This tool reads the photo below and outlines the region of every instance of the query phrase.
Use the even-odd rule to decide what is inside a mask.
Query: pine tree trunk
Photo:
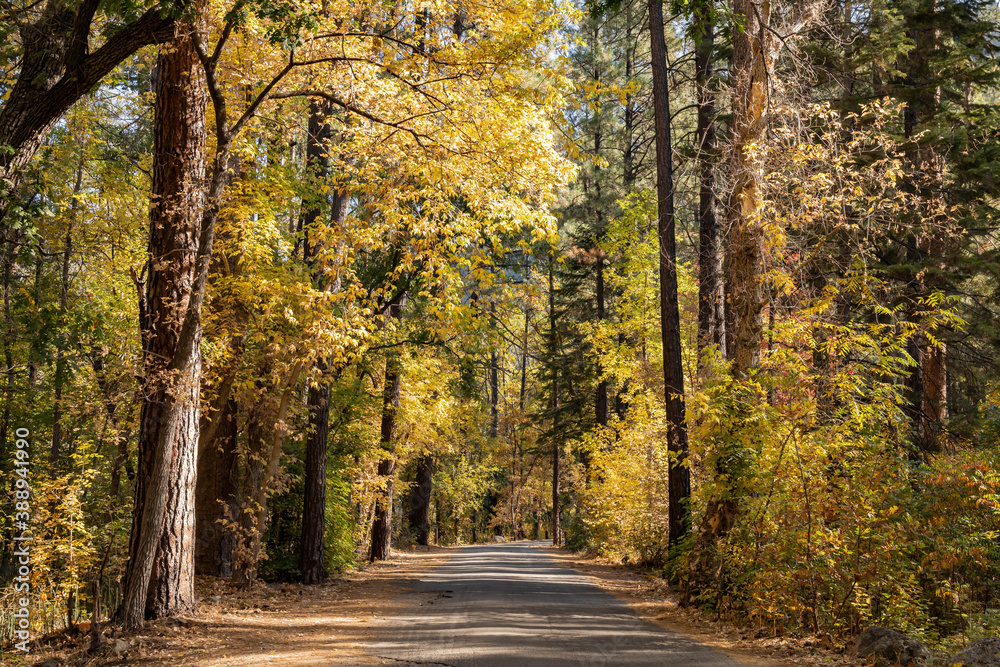
[[[718,203],[716,173],[715,98],[713,58],[715,47],[715,25],[711,0],[702,0],[694,9],[695,69],[698,105],[697,128],[697,151],[700,177],[699,210],[699,293],[698,336],[699,361],[701,351],[708,345],[717,345],[723,358],[726,354],[722,239],[717,218]]]
[[[658,205],[659,266],[661,329],[668,446],[670,452],[668,528],[670,545],[676,545],[690,530],[690,480],[689,469],[685,464],[688,453],[683,397],[684,389],[679,311],[677,289],[676,248],[674,215],[669,88],[662,7],[661,0],[649,0],[648,6],[651,47],[655,124],[657,199]]]
[[[178,23],[172,44],[159,55],[154,126],[154,153],[149,255],[142,311],[143,367],[143,401],[140,419],[139,446],[140,461],[124,600],[124,624],[127,629],[139,628],[145,619],[191,612],[195,609],[194,586],[194,497],[196,477],[195,458],[199,433],[200,344],[201,330],[197,305],[189,312],[196,275],[204,201],[206,122],[206,101],[200,65],[193,44],[193,26]]]
[[[943,254],[948,242],[943,222],[946,204],[943,200],[944,184],[944,161],[933,145],[918,137],[920,130],[928,127],[941,107],[941,86],[931,84],[936,74],[930,71],[930,55],[940,48],[941,32],[936,26],[931,29],[910,30],[907,34],[916,44],[906,61],[907,83],[918,92],[905,109],[904,135],[909,141],[907,155],[911,163],[910,186],[917,195],[919,212],[914,223],[915,260],[925,267],[912,282],[916,293],[911,296],[913,302],[947,286],[939,272],[943,267]],[[945,343],[933,344],[928,335],[920,335],[917,343],[919,350],[917,357],[919,371],[914,370],[915,405],[917,409],[916,432],[920,453],[925,458],[942,450],[944,427],[948,415],[947,402],[947,348]],[[938,0],[931,0],[926,7],[932,16],[938,12]],[[938,339],[945,333],[940,326],[929,333]]]

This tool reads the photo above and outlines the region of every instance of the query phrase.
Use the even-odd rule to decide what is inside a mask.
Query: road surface
[[[415,584],[413,589],[420,607],[387,619],[367,651],[393,665],[445,665],[455,667],[567,667],[571,665],[640,667],[658,665],[709,667],[736,667],[739,663],[688,638],[643,620],[624,603],[603,591],[587,577],[560,565],[542,551],[530,548],[545,542],[523,542],[466,547]]]

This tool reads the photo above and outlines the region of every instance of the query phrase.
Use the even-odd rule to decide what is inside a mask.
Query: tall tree
[[[324,551],[327,460],[330,407],[330,383],[326,376],[329,364],[321,355],[314,363],[315,378],[308,391],[308,431],[306,441],[306,463],[300,560],[303,582],[309,584],[319,583],[325,578]],[[329,157],[331,130],[327,117],[330,111],[329,104],[321,100],[310,101],[306,158],[308,172],[321,184],[330,176]],[[314,283],[322,290],[327,280],[321,258],[323,248],[318,238],[325,207],[315,200],[314,204],[304,211],[301,224],[304,234],[304,259],[310,267]],[[342,197],[344,206],[346,213],[346,197]],[[335,207],[332,214],[337,217],[338,211]]]
[[[648,5],[654,105],[656,157],[656,181],[659,252],[658,270],[660,301],[660,322],[663,351],[663,369],[668,445],[672,457],[669,469],[669,493],[670,497],[668,527],[670,544],[677,544],[690,530],[690,475],[687,463],[688,447],[685,421],[684,390],[677,272],[674,203],[673,156],[670,125],[671,119],[663,8],[661,0],[649,0]]]
[[[717,216],[718,203],[717,182],[718,159],[715,153],[716,145],[716,79],[714,71],[715,47],[715,6],[713,0],[701,0],[694,6],[691,30],[695,51],[695,79],[697,102],[696,150],[699,175],[699,227],[698,268],[699,286],[698,341],[699,351],[708,345],[717,345],[722,358],[726,355],[722,236]]]
[[[154,129],[154,158],[149,250],[141,312],[144,396],[139,433],[140,468],[136,491],[124,605],[125,627],[140,627],[143,620],[194,611],[194,498],[196,475],[195,459],[198,437],[200,370],[200,304],[192,303],[195,285],[205,257],[202,238],[205,195],[206,95],[202,69],[194,43],[203,28],[196,23],[177,23],[171,43],[158,57]]]
[[[753,0],[733,0],[732,34],[733,56],[730,77],[732,83],[729,175],[731,183],[725,210],[728,241],[725,262],[727,312],[732,312],[731,337],[734,349],[726,349],[733,362],[732,373],[738,383],[745,380],[760,363],[763,327],[763,258],[765,231],[761,222],[763,158],[756,145],[764,139],[768,124],[771,84],[769,77],[783,43],[813,19],[822,4],[810,0],[792,4],[778,29],[772,26],[772,4]],[[739,467],[748,465],[742,451],[712,451],[715,478],[720,484],[719,490],[709,498],[689,560],[687,600],[691,600],[721,578],[721,561],[717,553],[718,546],[728,536],[736,521],[745,471]],[[739,412],[746,409],[745,400],[737,400],[737,412],[725,427],[734,435],[719,437],[720,447],[746,447],[739,439],[751,437]]]

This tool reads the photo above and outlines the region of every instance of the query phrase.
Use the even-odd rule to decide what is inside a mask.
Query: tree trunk
[[[753,147],[763,136],[765,124],[762,120],[769,103],[768,70],[771,63],[770,48],[761,38],[769,20],[769,3],[758,4],[750,0],[734,0],[735,15],[745,22],[741,29],[734,29],[733,78],[735,86],[732,102],[732,132],[734,148],[732,163],[733,187],[728,199],[729,235],[727,278],[727,294],[733,309],[734,338],[733,369],[734,376],[741,379],[759,365],[762,336],[762,271],[763,231],[760,220],[762,164]]]
[[[64,243],[61,272],[59,331],[57,341],[56,365],[54,381],[53,428],[50,456],[50,467],[56,471],[62,447],[62,425],[63,394],[67,372],[66,352],[68,345],[69,334],[67,330],[69,305],[68,299],[70,262],[73,250],[72,233],[80,207],[79,196],[82,185],[82,179],[85,154],[82,146],[77,168],[70,213]]]
[[[606,427],[608,423],[608,392],[607,381],[602,378],[603,372],[603,366],[598,362],[597,367],[598,381],[595,404],[595,421],[598,426]],[[598,323],[605,319],[605,295],[604,262],[603,253],[598,249],[598,258],[596,264],[596,305]]]
[[[136,492],[124,602],[124,624],[127,629],[140,628],[144,620],[194,611],[194,496],[196,477],[195,458],[199,434],[200,340],[200,300],[191,304],[198,266],[204,202],[206,122],[206,97],[193,41],[194,26],[178,23],[172,44],[159,55],[154,126],[154,155],[149,252],[142,312],[143,392],[139,439],[140,468]]]
[[[698,339],[699,360],[703,349],[709,345],[717,345],[722,358],[726,355],[722,240],[717,219],[716,155],[714,67],[715,27],[712,0],[702,0],[694,9],[695,67],[698,107],[696,139],[700,178],[699,229],[699,294]]]
[[[410,492],[408,505],[409,505],[408,519],[409,527],[413,531],[417,544],[428,545],[430,530],[430,502],[433,489],[433,457],[429,454],[425,454],[417,459],[415,483]]]
[[[675,546],[690,530],[690,475],[686,462],[688,450],[683,398],[684,388],[679,311],[677,289],[676,250],[672,168],[672,151],[670,127],[670,107],[662,4],[661,0],[648,0],[654,103],[658,216],[660,300],[664,385],[667,425],[668,448],[671,454],[669,470],[669,498],[668,521],[669,543]]]
[[[390,559],[391,551],[393,496],[394,486],[397,413],[400,403],[402,363],[398,350],[389,352],[386,358],[381,425],[380,435],[382,454],[378,467],[378,476],[384,481],[384,491],[377,500],[371,542],[370,561]],[[390,307],[390,316],[401,319],[405,301]]]
[[[741,380],[759,364],[762,338],[762,273],[763,231],[760,221],[762,162],[752,147],[762,139],[767,124],[762,120],[768,105],[767,73],[773,60],[772,38],[767,34],[770,4],[757,4],[752,0],[734,0],[733,56],[732,75],[734,90],[732,97],[732,188],[726,209],[729,229],[729,244],[726,260],[726,296],[732,315],[734,349],[730,350],[735,378]],[[717,552],[720,544],[729,534],[736,520],[738,509],[738,496],[734,489],[743,472],[730,469],[727,456],[717,452],[713,474],[724,486],[718,493],[709,499],[689,561],[686,601],[691,603],[698,594],[722,580],[722,561]],[[732,429],[739,429],[738,418],[734,415]]]
[[[11,294],[12,274],[16,261],[16,246],[13,238],[7,238],[5,233],[3,253],[3,306],[5,329],[2,339],[3,340],[5,373],[4,404],[2,419],[0,425],[0,442],[7,443],[11,421],[11,414],[14,395],[14,376],[15,378],[12,344],[16,337],[16,325],[11,308],[10,298]],[[7,472],[5,467],[0,470]]]
[[[208,442],[199,442],[197,482],[195,502],[196,530],[195,563],[196,574],[224,577],[232,577],[234,560],[234,534],[219,523],[219,519],[225,518],[229,507],[229,518],[238,517],[238,409],[236,400],[230,399],[226,403],[221,414],[215,416],[220,422],[214,437]]]
[[[495,347],[495,343],[491,342],[491,346],[489,364],[489,386],[491,418],[490,427],[490,436],[494,438],[498,437],[499,419],[499,367],[498,357]],[[490,327],[491,331],[495,330],[496,324],[495,305],[490,303]]]
[[[309,424],[306,445],[305,476],[301,544],[299,563],[303,582],[307,584],[321,583],[326,575],[324,562],[327,447],[329,433],[330,385],[326,373],[328,366],[326,360],[321,357],[314,362],[315,386],[310,386],[307,400]],[[330,127],[327,122],[328,104],[313,100],[310,104],[306,158],[308,171],[320,184],[329,178]],[[316,204],[304,213],[302,223],[305,238],[303,258],[310,265],[314,282],[322,288],[324,277],[318,257],[322,247],[310,238],[316,236],[315,227],[324,215],[321,205]]]
[[[226,577],[232,577],[235,560],[236,537],[233,531],[222,528],[221,520],[235,520],[239,517],[238,430],[238,404],[231,394],[246,344],[250,313],[238,289],[234,290],[224,281],[215,280],[217,275],[233,280],[242,276],[243,258],[238,249],[237,220],[229,219],[220,227],[219,236],[223,251],[212,264],[211,280],[215,293],[209,305],[216,323],[215,336],[222,341],[228,339],[228,357],[209,386],[209,377],[203,377],[202,398],[212,396],[201,417],[198,452],[198,481],[195,497],[196,532],[195,559],[196,574]],[[234,178],[244,178],[244,168],[238,155],[229,157],[229,169]]]
[[[914,225],[916,260],[925,267],[912,282],[916,293],[911,298],[915,302],[947,287],[940,273],[948,233],[944,226],[944,160],[927,140],[918,137],[921,127],[927,127],[938,113],[941,103],[941,86],[931,84],[936,75],[930,71],[930,55],[940,48],[941,36],[937,26],[931,29],[910,30],[907,34],[916,44],[906,61],[907,83],[918,91],[904,111],[904,134],[908,141],[907,153],[910,163],[910,187],[918,196],[918,211]],[[916,429],[919,451],[925,458],[942,450],[944,425],[947,418],[947,346],[943,341],[939,344],[932,343],[930,335],[919,335],[918,371],[915,380],[917,415]],[[927,8],[932,15],[937,13],[937,0],[930,0]],[[940,326],[928,333],[939,339],[945,332]]]
[[[309,429],[306,442],[305,483],[303,502],[302,535],[300,558],[300,566],[303,584],[319,584],[325,579],[324,549],[327,458],[327,445],[329,436],[330,390],[329,380],[321,376],[327,369],[325,361],[318,360],[313,368],[320,374],[317,386],[311,386],[308,393]]]
[[[557,546],[561,544],[560,520],[560,452],[561,444],[559,438],[559,394],[557,352],[557,337],[554,286],[554,265],[555,259],[554,254],[550,258],[548,275],[549,323],[549,345],[552,358],[552,394],[551,403],[553,419],[552,433],[552,534],[553,544]]]

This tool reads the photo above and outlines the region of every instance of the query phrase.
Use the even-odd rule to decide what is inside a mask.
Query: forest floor
[[[417,601],[406,594],[413,582],[450,558],[456,549],[432,546],[394,552],[391,561],[367,565],[315,587],[292,584],[260,585],[252,590],[239,590],[223,580],[198,578],[199,614],[189,618],[168,619],[148,624],[142,631],[110,638],[105,648],[93,655],[88,654],[89,637],[70,638],[32,652],[28,661],[6,659],[2,664],[19,665],[97,667],[116,665],[158,665],[211,667],[319,665],[362,666],[393,663],[367,654],[364,647],[374,638],[382,619],[404,612]],[[634,569],[548,546],[540,548],[560,563],[592,578],[601,588],[630,605],[641,616],[665,628],[684,634],[750,667],[855,664],[827,639],[802,637],[757,637],[751,632],[713,620],[696,611],[679,608],[665,582]]]

